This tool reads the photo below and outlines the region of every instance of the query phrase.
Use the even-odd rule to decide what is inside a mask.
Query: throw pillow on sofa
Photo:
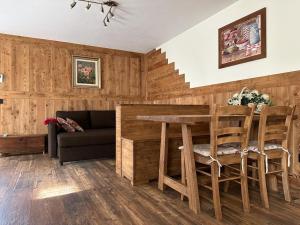
[[[58,117],[57,116],[57,120],[58,122],[65,131],[69,133],[72,133],[76,131],[74,127],[69,124],[65,119]]]
[[[84,132],[84,129],[75,121],[69,118],[66,118],[67,123],[73,127],[74,129],[75,127],[75,130],[82,132]]]

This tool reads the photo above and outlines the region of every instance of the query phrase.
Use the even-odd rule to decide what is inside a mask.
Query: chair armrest
[[[57,157],[57,136],[58,132],[57,131],[57,127],[56,123],[52,122],[48,124],[48,152],[49,156],[53,158],[53,157]]]

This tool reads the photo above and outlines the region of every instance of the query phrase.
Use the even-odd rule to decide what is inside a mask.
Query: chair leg
[[[278,185],[277,178],[275,174],[269,174],[267,178],[268,180],[268,186],[269,190],[276,192],[278,192]],[[270,171],[274,171],[276,170],[276,166],[273,164],[269,164],[269,167]]]
[[[244,172],[241,168],[240,176],[241,174],[241,190],[243,206],[244,212],[250,212],[250,204],[249,197],[248,184],[247,167],[247,156],[242,156],[244,157],[242,162],[243,164]]]
[[[184,152],[185,151],[181,150],[181,178],[182,184],[186,185],[186,176],[185,165],[184,156]],[[183,201],[185,196],[182,194],[181,195],[181,200]]]
[[[227,193],[229,189],[230,183],[230,181],[225,181],[224,184],[224,192]],[[224,170],[224,174],[229,177],[231,173],[230,172],[230,168],[229,168],[225,166]]]
[[[282,174],[282,180],[284,195],[286,201],[290,202],[291,200],[290,190],[289,186],[288,169],[288,156],[286,152],[284,152],[281,161],[281,166],[283,171]]]
[[[213,201],[215,213],[215,216],[218,221],[222,220],[222,215],[220,199],[218,174],[218,166],[216,162],[213,162],[211,165],[211,175],[212,183]]]
[[[252,167],[257,167],[257,165],[256,161],[253,161],[252,164],[251,172],[251,176],[256,179],[258,178],[257,173],[257,169]],[[254,187],[256,186],[256,180],[251,180],[251,186]]]
[[[261,198],[263,205],[265,208],[269,208],[269,204],[267,188],[266,182],[265,165],[264,157],[260,155],[259,157],[258,155],[258,172],[259,180],[260,192]]]

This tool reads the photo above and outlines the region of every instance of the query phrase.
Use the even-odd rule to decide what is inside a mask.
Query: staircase
[[[178,96],[190,91],[190,83],[185,82],[185,75],[183,74],[180,75],[178,70],[175,69],[175,63],[168,63],[168,59],[166,57],[166,53],[162,53],[160,48],[159,50],[153,50],[146,55],[147,65],[147,75],[146,79],[147,87],[147,100],[153,100],[157,99],[168,98]]]

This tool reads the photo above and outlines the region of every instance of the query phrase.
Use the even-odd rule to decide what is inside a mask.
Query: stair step
[[[163,66],[168,64],[168,60],[166,59],[164,59],[148,66],[149,70],[150,71]]]
[[[153,50],[148,53],[147,54],[148,59],[150,59],[156,56],[161,54],[161,49],[155,49]]]
[[[155,84],[159,82],[161,83],[163,82],[167,83],[171,81],[182,81],[184,84],[185,80],[184,77],[179,75],[178,76],[178,71],[174,72],[176,73],[171,72],[173,73],[166,74],[166,75],[161,77],[157,79],[148,80],[150,85]]]
[[[158,68],[154,70],[148,72],[148,78],[151,79],[159,78],[160,76],[164,76],[163,75],[172,73],[175,69],[175,65],[174,63],[170,63],[170,64],[165,65]]]

